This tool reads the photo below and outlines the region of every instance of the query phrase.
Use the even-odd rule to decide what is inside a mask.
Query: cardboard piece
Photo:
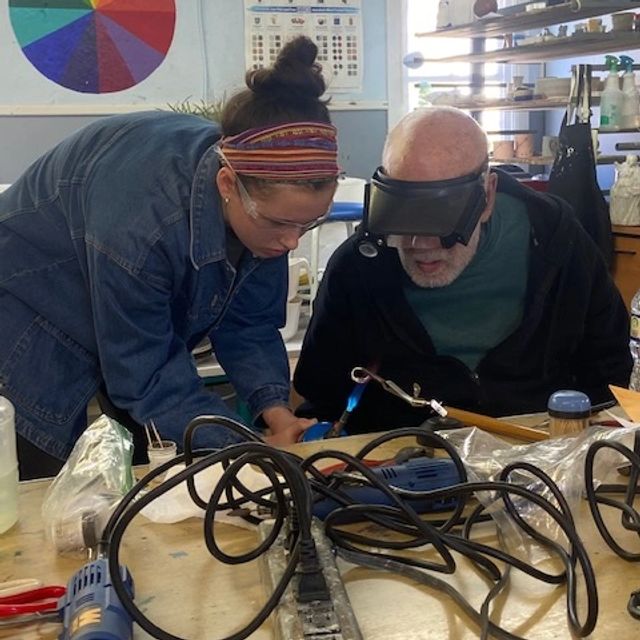
[[[634,391],[624,388],[618,387],[613,385],[609,385],[609,388],[619,404],[627,414],[632,421],[636,423],[640,423],[640,392]]]

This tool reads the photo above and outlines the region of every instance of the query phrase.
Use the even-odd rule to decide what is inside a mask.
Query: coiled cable
[[[480,624],[482,636],[513,640],[518,637],[490,621],[490,603],[507,584],[513,568],[547,584],[567,584],[568,624],[574,634],[583,637],[591,633],[597,621],[598,601],[594,572],[563,495],[548,476],[532,465],[518,463],[505,468],[497,482],[468,482],[465,468],[453,445],[438,435],[423,428],[400,429],[377,437],[354,456],[340,451],[321,451],[304,458],[269,447],[253,432],[233,420],[217,416],[198,416],[185,431],[184,453],[147,474],[121,501],[104,529],[101,545],[107,554],[114,590],[132,619],[152,636],[161,640],[183,640],[156,625],[145,616],[128,594],[118,572],[120,543],[132,519],[149,503],[185,481],[192,501],[205,510],[204,535],[207,551],[221,562],[236,565],[256,559],[275,542],[286,523],[289,527],[287,564],[279,582],[255,618],[224,640],[244,640],[270,616],[297,570],[303,575],[319,571],[311,529],[313,501],[328,496],[340,505],[325,518],[325,534],[331,539],[339,555],[352,563],[394,571],[445,592]],[[393,487],[379,477],[363,461],[372,451],[396,438],[416,437],[449,456],[458,472],[458,484],[429,491],[411,491]],[[475,526],[487,519],[484,506],[469,506],[469,500],[479,492],[491,492],[526,537],[545,547],[563,563],[560,574],[544,571],[503,550],[472,539]],[[242,508],[251,502],[271,511],[275,523],[268,537],[254,548],[237,556],[224,552],[216,540],[216,513],[221,510]],[[456,553],[473,563],[490,588],[480,610],[476,611],[455,588],[431,574],[452,574],[457,570]],[[192,441],[195,431],[205,425],[231,429],[246,441],[219,450],[193,451]],[[566,546],[537,530],[520,514],[520,501],[539,508],[563,534]],[[355,504],[345,485],[356,478],[385,494],[387,505]],[[451,513],[433,520],[422,518],[413,507],[412,500],[453,501]],[[220,462],[224,473],[208,498],[198,495],[194,476]],[[238,473],[247,465],[260,469],[269,483],[267,488],[252,492],[238,480]],[[552,502],[533,490],[510,481],[516,471],[527,473],[551,493]],[[383,528],[372,537],[370,527],[357,531],[343,526],[354,514]],[[577,614],[578,566],[586,588],[586,611],[584,623]],[[151,483],[173,466],[185,462],[186,468],[156,487],[149,489]],[[326,477],[319,468],[323,460],[341,460],[346,467]],[[429,544],[437,555],[435,559],[416,558],[404,553]]]

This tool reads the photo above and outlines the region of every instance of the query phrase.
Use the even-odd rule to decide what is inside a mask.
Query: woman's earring
[[[229,197],[224,197],[223,200],[225,204],[228,204],[230,200]]]

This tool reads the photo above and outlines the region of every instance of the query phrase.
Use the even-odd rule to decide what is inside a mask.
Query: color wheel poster
[[[363,76],[363,47],[361,0],[303,0],[296,2],[289,0],[245,0],[245,49],[246,67],[255,69],[272,64],[284,43],[298,35],[307,35],[318,45],[318,61],[322,66],[329,92],[361,92]]]
[[[96,94],[123,91],[143,81],[161,65],[171,45],[175,27],[176,8],[173,0],[9,0],[9,13],[13,29],[23,53],[36,70],[55,83],[73,91]]]
[[[24,106],[46,105],[164,105],[194,96],[200,97],[202,88],[202,50],[194,33],[199,33],[200,22],[196,0],[6,0],[4,12],[0,12],[0,41],[3,63],[0,69],[0,104]]]

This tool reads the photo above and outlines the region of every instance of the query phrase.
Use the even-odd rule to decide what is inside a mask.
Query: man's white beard
[[[440,248],[434,249],[410,248],[399,247],[398,251],[400,260],[407,274],[416,285],[423,288],[435,288],[447,286],[456,280],[472,260],[477,250],[480,234],[480,225],[478,225],[466,246],[458,243],[449,249]],[[420,269],[418,262],[433,262],[439,260],[443,261],[436,272],[428,274]]]

